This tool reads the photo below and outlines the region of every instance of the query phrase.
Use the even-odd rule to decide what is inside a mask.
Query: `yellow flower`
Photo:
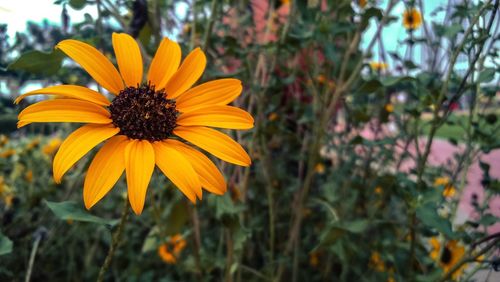
[[[166,37],[161,43],[150,65],[146,83],[142,83],[143,73],[143,63],[140,50],[135,40],[130,35],[113,33],[112,43],[120,73],[105,56],[92,46],[76,40],[63,40],[56,47],[78,63],[104,88],[116,96],[111,102],[102,94],[84,87],[73,85],[58,85],[25,93],[16,99],[16,103],[28,96],[41,94],[62,96],[61,99],[49,100],[36,103],[23,110],[19,115],[18,127],[37,122],[68,122],[87,123],[69,135],[61,145],[54,158],[53,169],[55,182],[60,183],[64,174],[88,152],[100,143],[106,141],[91,163],[84,182],[83,195],[86,208],[90,208],[106,195],[125,171],[128,189],[128,196],[133,210],[137,215],[142,212],[150,179],[156,165],[193,203],[202,198],[202,187],[208,191],[220,195],[226,191],[226,183],[221,173],[209,158],[181,140],[185,141],[204,150],[225,161],[243,166],[249,166],[252,162],[243,148],[229,136],[210,127],[229,129],[251,129],[255,120],[246,111],[226,105],[240,95],[242,88],[241,81],[234,79],[219,79],[191,88],[204,72],[207,60],[204,53],[199,47],[192,51],[181,64],[181,47]]]
[[[268,119],[269,121],[273,121],[277,120],[279,116],[278,115],[277,113],[273,112],[269,114]]]
[[[321,174],[323,174],[325,171],[325,165],[322,163],[318,163],[317,165],[316,163],[315,169],[314,167],[316,173]]]
[[[311,252],[309,255],[309,264],[313,267],[317,267],[319,264],[319,253],[317,252]]]
[[[28,149],[28,151],[33,149],[37,146],[38,146],[40,142],[40,138],[36,138],[31,141],[31,142],[27,144],[26,149],[27,151]]]
[[[379,72],[387,69],[388,66],[387,63],[383,62],[379,62],[373,61],[369,63],[370,66],[373,71]]]
[[[8,158],[16,154],[16,150],[14,149],[8,149],[0,153],[0,157],[4,158]]]
[[[290,0],[280,0],[282,5],[289,5],[290,4]]]
[[[431,246],[431,250],[429,256],[438,263],[445,273],[449,272],[463,257],[465,253],[465,247],[455,240],[451,240],[446,243],[443,248],[440,242],[435,236],[428,241]],[[459,278],[466,267],[466,264],[463,264],[458,270],[453,273],[452,278],[453,280],[457,280]]]
[[[403,14],[403,25],[406,29],[411,30],[412,30],[416,29],[420,27],[422,23],[422,20],[420,12],[415,8],[409,8],[411,9],[406,9]]]
[[[28,170],[25,174],[25,180],[30,183],[33,181],[33,172],[32,170]]]
[[[169,264],[175,264],[180,254],[185,247],[186,246],[186,242],[180,234],[175,234],[177,235],[172,236],[168,242],[164,244],[161,245],[158,249],[158,254],[163,261]]]
[[[6,207],[9,208],[12,206],[14,199],[14,195],[10,194],[3,196],[3,199]]]
[[[382,194],[383,192],[383,191],[382,187],[378,186],[376,187],[375,188],[375,193],[378,194]]]
[[[2,147],[8,143],[9,139],[6,135],[2,134],[0,136],[0,147]]]
[[[325,75],[321,74],[322,75],[318,75],[316,79],[318,83],[322,84],[325,83],[326,79]]]
[[[364,8],[366,6],[367,2],[367,0],[358,0],[358,5],[362,8]]]
[[[168,248],[167,244],[162,244],[158,249],[158,254],[163,261],[169,264],[174,264],[176,263],[176,259],[174,255],[168,250]]]
[[[58,137],[55,137],[51,139],[48,144],[47,144],[42,148],[42,152],[47,155],[49,156],[53,154],[60,146],[62,142],[62,139]]]
[[[444,186],[444,189],[442,195],[446,198],[451,198],[455,195],[456,191],[455,187],[452,185],[450,179],[447,177],[439,177],[435,179],[434,184],[436,186]]]
[[[386,268],[385,269],[385,264],[380,255],[378,252],[372,252],[370,259],[369,266],[378,272],[384,272]]]
[[[391,104],[386,104],[384,108],[385,108],[385,109],[388,113],[392,113],[394,110],[394,106]]]

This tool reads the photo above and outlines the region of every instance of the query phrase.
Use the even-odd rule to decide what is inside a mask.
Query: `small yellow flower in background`
[[[418,28],[422,25],[422,20],[420,12],[415,8],[409,8],[404,11],[403,16],[403,25],[406,29],[410,30],[414,30]]]
[[[174,264],[177,262],[177,258],[181,255],[180,254],[185,247],[186,246],[186,242],[180,234],[175,234],[177,235],[172,236],[168,242],[164,244],[161,245],[158,249],[158,254],[163,261],[169,264]]]
[[[434,184],[436,186],[444,186],[444,189],[442,195],[446,198],[451,198],[456,194],[456,190],[454,186],[451,184],[451,180],[447,177],[439,177],[435,179]]]
[[[374,190],[376,194],[380,194],[379,195],[383,193],[383,190],[381,186],[379,186],[375,187],[375,190]]]
[[[8,149],[0,153],[0,157],[3,158],[8,158],[16,154],[16,150],[14,149]]]
[[[385,265],[384,261],[381,258],[380,254],[377,252],[372,252],[370,259],[369,266],[370,267],[374,269],[375,271],[380,272],[384,272],[386,268]]]
[[[309,264],[313,267],[317,267],[319,264],[319,253],[315,251],[314,251],[309,254]]]
[[[438,263],[438,265],[442,268],[444,273],[449,272],[463,257],[465,253],[465,247],[455,240],[450,240],[443,246],[437,237],[432,237],[429,241],[431,248],[429,255],[432,259]],[[461,275],[466,267],[466,263],[453,273],[452,278],[453,280],[457,280]]]
[[[435,179],[434,184],[436,186],[444,186],[448,184],[449,184],[450,180],[448,177],[439,177]]]
[[[325,83],[326,79],[325,75],[321,74],[322,75],[318,75],[316,79],[318,83],[322,84]]]
[[[2,147],[8,143],[9,139],[6,135],[2,134],[0,136],[0,147]]]
[[[3,201],[6,207],[9,208],[12,206],[14,197],[14,192],[5,182],[4,176],[0,175],[0,197]]]
[[[31,142],[27,144],[26,149],[27,151],[32,150],[40,144],[40,138],[34,138]]]
[[[316,165],[314,169],[316,173],[320,174],[324,174],[325,170],[325,165],[323,163],[320,163],[316,164]]]
[[[33,172],[32,170],[28,170],[25,174],[25,176],[24,177],[27,182],[31,183],[33,180]]]
[[[55,182],[60,183],[64,174],[86,154],[100,143],[105,142],[91,162],[85,178],[83,190],[84,204],[88,210],[106,195],[125,171],[130,204],[135,214],[141,214],[150,180],[156,165],[180,190],[193,203],[202,198],[202,188],[212,193],[220,195],[226,192],[226,182],[220,171],[210,159],[187,143],[194,145],[225,161],[242,166],[249,166],[252,162],[243,148],[229,136],[210,127],[241,130],[253,128],[254,120],[249,113],[241,109],[227,105],[241,94],[242,88],[241,81],[236,79],[220,79],[204,83],[192,88],[204,72],[206,64],[205,53],[198,47],[181,62],[181,47],[167,38],[163,39],[151,62],[145,83],[143,83],[143,62],[141,52],[134,38],[126,34],[112,33],[112,43],[119,70],[100,52],[91,45],[71,39],[61,41],[56,47],[75,61],[93,77],[95,81],[115,96],[111,102],[102,94],[82,86],[72,85],[58,85],[25,93],[16,99],[16,103],[28,96],[43,94],[61,96],[60,99],[41,101],[26,108],[18,116],[18,128],[36,122],[73,122],[85,124],[67,137],[54,157],[53,168]]]
[[[282,5],[286,5],[290,4],[290,0],[280,0]]]
[[[392,113],[394,111],[394,107],[393,104],[386,104],[384,107],[384,108],[388,113]]]
[[[51,139],[50,140],[42,149],[42,152],[47,155],[50,156],[59,148],[62,142],[62,139],[58,137],[55,137]]]
[[[191,25],[189,24],[184,24],[182,29],[184,34],[188,34],[191,30]]]
[[[269,121],[273,121],[277,120],[279,116],[278,115],[277,113],[273,112],[269,114],[268,119]]]
[[[373,71],[379,72],[387,69],[388,65],[386,64],[388,63],[382,62],[373,61],[369,63],[370,66]]]
[[[358,0],[358,3],[359,7],[364,8],[365,8],[366,4],[367,4],[367,0]]]

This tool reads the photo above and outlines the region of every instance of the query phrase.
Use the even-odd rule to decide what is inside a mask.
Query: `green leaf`
[[[458,24],[455,24],[448,27],[445,27],[444,32],[444,36],[451,38],[455,37],[458,33],[462,31],[462,25]]]
[[[401,76],[403,77],[386,77],[381,80],[381,83],[385,86],[387,87],[395,85],[399,83],[408,81],[409,82],[414,80],[414,78],[406,76]]]
[[[7,67],[8,70],[17,70],[24,71],[36,74],[40,74],[48,76],[54,75],[59,69],[61,65],[62,60],[64,56],[62,52],[55,49],[52,53],[45,53],[38,51],[30,51],[23,54],[14,62]]]
[[[489,82],[494,79],[495,73],[495,69],[493,68],[485,68],[484,70],[480,72],[479,77],[478,75],[477,83],[484,83]]]
[[[363,93],[372,93],[378,90],[383,86],[380,81],[376,80],[377,79],[373,79],[368,81],[367,81],[364,83],[362,85],[358,91],[358,92]]]
[[[59,202],[60,203],[45,201],[50,210],[59,218],[65,220],[69,220],[87,222],[95,223],[100,224],[104,224],[112,226],[118,223],[119,220],[113,220],[101,218],[93,215],[84,210],[81,205],[75,202],[71,201]]]
[[[166,235],[173,235],[181,232],[183,228],[188,220],[188,211],[186,206],[183,201],[180,201],[174,205],[170,211],[169,215],[166,221],[165,228],[166,226],[165,231]]]
[[[427,226],[435,229],[450,238],[454,238],[456,237],[451,228],[451,223],[444,218],[440,217],[437,213],[437,209],[433,203],[428,203],[417,208],[416,213],[417,217]]]
[[[365,29],[368,25],[369,21],[372,17],[376,17],[379,20],[381,20],[383,16],[382,10],[374,7],[371,7],[367,9],[366,10],[362,17],[361,23],[362,29]]]
[[[500,221],[500,218],[497,217],[491,214],[487,214],[483,215],[479,222],[481,225],[488,226],[492,225]]]
[[[72,8],[76,10],[80,10],[84,8],[86,4],[86,0],[70,0],[69,3],[69,4]]]
[[[3,255],[11,253],[13,248],[13,243],[8,237],[4,235],[0,232],[0,256]]]

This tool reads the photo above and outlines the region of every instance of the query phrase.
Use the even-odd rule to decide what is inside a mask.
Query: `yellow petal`
[[[179,126],[174,129],[174,134],[175,134],[182,138],[207,151],[217,157],[231,163],[243,166],[248,166],[252,163],[248,155],[240,145],[228,136],[216,130],[204,127],[189,127]]]
[[[83,195],[86,208],[89,209],[107,194],[116,183],[122,174],[125,168],[124,155],[127,137],[120,134],[109,139],[98,152],[89,166],[86,177],[85,176]]]
[[[63,175],[68,170],[80,159],[88,152],[97,145],[103,141],[115,135],[119,132],[119,128],[116,128],[112,125],[97,125],[89,124],[83,126],[71,133],[61,145],[54,158],[53,169],[54,179],[56,183],[60,183]]]
[[[151,63],[148,74],[148,81],[152,83],[158,90],[164,88],[172,76],[177,70],[179,66],[181,58],[181,51],[180,47],[176,42],[172,41],[165,37],[160,44],[156,53]]]
[[[73,99],[58,99],[52,100],[42,101],[29,106],[22,111],[18,116],[18,128],[34,122],[74,122],[85,123],[108,124],[112,122],[110,118],[110,113],[104,108],[91,102]]]
[[[220,79],[204,83],[191,89],[190,89],[176,99],[176,108],[182,112],[189,112],[208,105],[225,105],[231,102],[241,94],[242,88],[241,81],[237,79]]]
[[[141,214],[143,209],[147,190],[155,165],[155,152],[150,142],[143,140],[129,140],[125,150],[125,165],[129,199],[132,209],[137,215]]]
[[[190,200],[194,203],[196,203],[196,195],[201,199],[202,195],[201,186],[198,176],[191,164],[172,144],[166,141],[152,143],[155,149],[155,156],[156,164],[160,169],[181,191]]]
[[[182,153],[185,158],[190,162],[195,171],[198,175],[201,185],[207,190],[212,193],[220,195],[224,194],[226,191],[226,183],[224,178],[220,171],[210,159],[202,153],[191,147],[181,142],[171,139],[163,141],[174,147],[178,151]]]
[[[134,38],[127,34],[123,33],[112,33],[112,42],[116,58],[119,68],[121,74],[124,81],[127,86],[135,87],[142,82],[143,68],[143,64],[141,55],[139,47]]]
[[[95,81],[101,85],[112,93],[117,94],[123,89],[123,83],[119,73],[111,62],[100,52],[97,49],[90,45],[76,40],[68,39],[69,40],[64,40],[57,44],[56,48],[61,50],[75,61],[93,77]]]
[[[176,98],[190,88],[202,75],[206,65],[206,58],[204,52],[200,48],[196,48],[187,56],[180,67],[177,71],[171,78],[167,84],[165,88],[168,98],[171,99]]]
[[[110,105],[108,99],[101,94],[88,88],[80,86],[74,85],[58,85],[49,87],[28,92],[23,94],[16,98],[15,103],[17,104],[23,99],[28,96],[39,95],[54,95],[77,99],[92,102],[99,105],[106,106]]]
[[[178,118],[176,122],[178,125],[187,126],[207,126],[232,129],[249,129],[253,127],[254,120],[249,113],[241,109],[232,106],[214,105],[203,107],[197,109],[197,110],[181,114]]]

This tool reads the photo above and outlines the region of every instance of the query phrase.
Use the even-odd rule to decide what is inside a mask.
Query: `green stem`
[[[97,281],[100,282],[104,281],[104,276],[106,272],[110,266],[116,250],[120,241],[123,230],[125,225],[127,221],[129,208],[128,198],[126,198],[124,207],[122,211],[120,222],[112,238],[112,243],[104,262],[100,269]]]

